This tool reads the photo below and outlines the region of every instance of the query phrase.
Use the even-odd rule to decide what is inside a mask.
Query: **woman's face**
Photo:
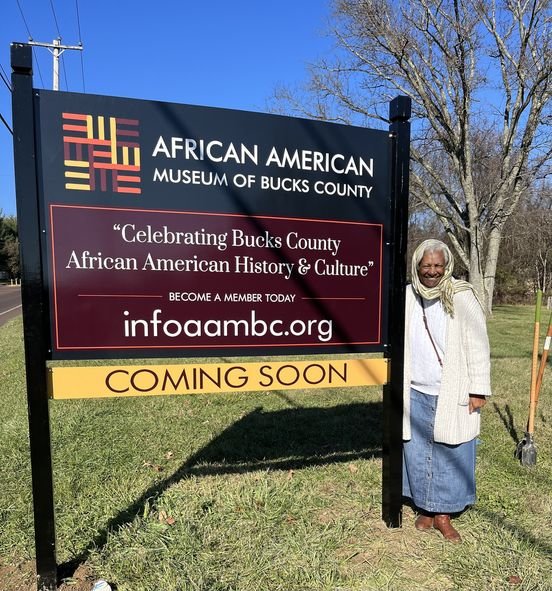
[[[440,282],[443,276],[445,269],[445,260],[444,253],[440,251],[435,251],[431,252],[426,252],[418,265],[418,275],[421,282],[425,287],[432,288],[437,286]]]

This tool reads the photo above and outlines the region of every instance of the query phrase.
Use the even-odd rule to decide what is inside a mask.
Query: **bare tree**
[[[436,214],[487,308],[491,310],[499,248],[505,223],[534,182],[549,173],[551,150],[550,132],[551,60],[551,4],[549,0],[365,0],[334,0],[335,17],[333,32],[340,48],[335,59],[321,62],[313,68],[308,90],[313,100],[305,102],[305,98],[283,90],[277,98],[309,116],[337,121],[365,124],[374,119],[386,121],[386,103],[398,93],[410,96],[413,102],[412,193]]]
[[[552,295],[552,184],[540,183],[535,189],[529,201],[524,203],[510,218],[505,226],[497,276],[497,289],[496,294],[502,301],[522,301],[535,294],[536,289],[541,289],[545,294]],[[530,301],[534,301],[534,297],[530,297]]]

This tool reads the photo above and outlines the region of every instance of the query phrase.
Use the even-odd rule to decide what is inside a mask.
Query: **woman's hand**
[[[486,397],[481,395],[473,394],[469,394],[469,413],[471,414],[475,411],[481,409],[486,403]]]

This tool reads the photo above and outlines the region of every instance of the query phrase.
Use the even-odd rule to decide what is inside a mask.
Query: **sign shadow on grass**
[[[205,446],[192,455],[170,476],[151,485],[130,505],[111,518],[107,524],[79,555],[70,561],[58,566],[58,577],[62,579],[72,576],[79,565],[87,560],[91,551],[102,548],[105,544],[109,534],[132,522],[137,516],[143,514],[146,504],[154,502],[173,485],[186,478],[270,470],[287,471],[334,463],[340,463],[372,458],[380,458],[382,454],[382,402],[371,402],[330,407],[296,408],[274,411],[264,411],[262,407],[257,408],[227,428]]]

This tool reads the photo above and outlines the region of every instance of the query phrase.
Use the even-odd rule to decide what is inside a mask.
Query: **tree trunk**
[[[492,306],[495,284],[496,271],[497,267],[500,245],[502,237],[502,231],[496,227],[491,230],[489,239],[484,277],[484,286],[486,299],[485,303],[487,315],[491,315],[492,311]]]
[[[470,249],[469,281],[473,286],[477,293],[486,313],[488,309],[488,307],[483,274],[481,271],[480,261],[481,257],[477,244],[473,240]]]

